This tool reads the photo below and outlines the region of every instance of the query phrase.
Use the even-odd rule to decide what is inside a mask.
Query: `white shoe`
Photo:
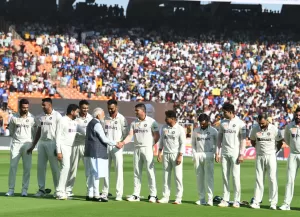
[[[229,205],[229,203],[227,201],[223,200],[217,205],[220,207],[228,207]]]
[[[272,210],[277,210],[277,209],[276,205],[271,205],[270,208]]]
[[[57,197],[57,193],[55,192],[54,191],[53,197],[56,198]]]
[[[38,197],[44,197],[46,195],[44,191],[40,190],[33,196]]]
[[[23,197],[27,197],[28,193],[27,195],[27,190],[22,190],[21,196]]]
[[[289,211],[290,210],[290,206],[287,204],[283,204],[283,205],[279,207],[279,209],[285,211]]]
[[[133,202],[139,202],[140,201],[140,197],[133,195],[132,195],[126,199],[128,200],[126,201]]]
[[[177,200],[177,199],[172,203],[178,205],[182,204],[181,200]]]
[[[213,206],[213,200],[208,200],[207,204],[205,205],[209,206]]]
[[[233,203],[233,207],[236,208],[240,208],[240,203],[236,201]]]
[[[157,198],[154,196],[150,196],[149,201],[151,203],[156,203],[157,202]]]
[[[73,197],[74,195],[72,191],[68,192],[67,193],[67,197]]]
[[[115,201],[122,201],[123,200],[121,196],[119,196],[115,198]]]
[[[164,197],[159,200],[156,201],[159,203],[168,203],[169,202],[169,198]]]
[[[55,198],[58,200],[67,200],[67,196],[65,195],[60,195]]]
[[[14,190],[10,189],[5,195],[6,196],[14,196]]]
[[[250,206],[251,208],[256,209],[260,209],[260,205],[256,203],[252,203]]]
[[[194,203],[197,205],[206,205],[206,202],[204,201],[199,200]]]

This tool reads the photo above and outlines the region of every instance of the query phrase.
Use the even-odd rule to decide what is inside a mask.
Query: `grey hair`
[[[95,108],[93,111],[93,117],[95,118],[99,115],[105,112],[104,111],[103,109],[98,107],[99,108]]]

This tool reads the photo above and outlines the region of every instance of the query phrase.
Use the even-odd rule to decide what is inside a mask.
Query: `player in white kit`
[[[59,181],[57,189],[57,198],[55,199],[62,200],[67,200],[67,192],[66,192],[68,177],[69,177],[71,161],[72,150],[76,134],[78,130],[77,127],[77,123],[75,120],[78,115],[79,111],[79,106],[75,104],[70,104],[67,109],[66,115],[61,118],[58,123],[57,128],[56,142],[57,158],[61,162],[61,167]]]
[[[240,163],[242,163],[244,159],[244,154],[246,143],[246,128],[245,124],[239,117],[235,116],[234,106],[229,103],[224,103],[222,109],[224,114],[225,120],[222,120],[218,137],[215,159],[217,163],[220,162],[220,151],[222,147],[221,159],[222,167],[223,189],[223,200],[217,205],[220,207],[229,207],[230,190],[229,179],[232,171],[234,190],[234,199],[233,208],[240,208],[241,189],[240,184]]]
[[[85,166],[84,156],[85,142],[85,133],[83,134],[77,133],[75,137],[74,144],[72,148],[71,163],[70,168],[70,172],[67,183],[67,196],[70,197],[74,195],[73,193],[73,189],[75,182],[78,166],[80,159],[82,159]],[[89,102],[86,100],[81,100],[79,103],[79,114],[76,119],[77,124],[80,128],[85,130],[88,124],[93,118],[88,112],[89,110]],[[86,176],[87,178],[87,174],[85,174]]]
[[[42,101],[42,107],[45,114],[39,118],[38,122],[39,126],[33,143],[31,148],[28,149],[27,153],[31,153],[38,143],[38,165],[37,174],[39,190],[34,196],[39,197],[45,196],[46,192],[45,191],[45,187],[47,163],[49,161],[52,173],[54,188],[55,186],[55,192],[58,185],[59,175],[59,170],[56,149],[56,137],[57,131],[56,129],[58,122],[61,118],[61,114],[54,110],[52,106],[52,102],[51,98],[43,98]]]
[[[107,103],[109,116],[106,116],[105,119],[104,130],[107,137],[112,141],[119,142],[124,140],[128,134],[128,126],[127,121],[123,115],[118,112],[118,106],[116,100],[111,99]],[[108,146],[109,173],[110,172],[112,161],[114,161],[114,165],[116,174],[116,201],[121,201],[122,199],[124,182],[123,181],[123,149],[117,149],[112,146]],[[107,197],[109,190],[109,180],[110,182],[109,176],[104,179],[104,186],[102,192],[102,196]]]
[[[156,202],[161,203],[168,203],[170,195],[171,187],[171,176],[173,171],[175,176],[176,192],[176,200],[172,204],[181,204],[182,197],[183,193],[183,183],[182,181],[183,177],[182,173],[183,167],[183,154],[185,150],[186,136],[184,128],[177,123],[176,115],[175,111],[170,110],[165,112],[166,117],[165,119],[166,125],[163,125],[161,132],[161,136],[159,144],[159,151],[157,161],[159,162],[163,162],[163,175],[164,179],[163,190],[163,197]]]
[[[140,201],[141,182],[143,165],[146,164],[146,168],[148,177],[148,181],[150,193],[149,198],[149,202],[156,203],[157,199],[157,194],[155,174],[154,166],[153,151],[153,146],[159,141],[160,137],[158,126],[157,122],[152,118],[148,117],[146,114],[146,106],[143,104],[137,104],[135,107],[135,112],[138,119],[131,123],[129,134],[124,141],[119,143],[121,146],[130,142],[133,136],[134,138],[134,148],[135,146],[134,155],[134,190],[133,194],[126,200],[133,202]]]
[[[20,158],[22,158],[23,166],[23,174],[22,191],[21,196],[27,196],[27,192],[29,184],[30,178],[30,173],[32,162],[32,155],[27,155],[27,149],[31,147],[35,131],[36,131],[36,124],[35,119],[33,115],[29,113],[28,108],[29,110],[29,101],[26,99],[21,99],[19,103],[19,113],[12,117],[9,124],[9,128],[11,135],[12,139],[12,143],[10,147],[10,159],[9,182],[9,191],[4,195],[9,196],[13,196],[15,187],[16,178],[16,174]]]
[[[291,123],[286,126],[284,135],[284,139],[286,143],[290,148],[290,154],[288,159],[287,168],[287,182],[285,192],[285,196],[283,205],[278,209],[283,210],[290,210],[290,205],[293,197],[295,180],[298,169],[300,166],[300,107],[298,107],[295,112],[294,115],[294,119]]]
[[[265,172],[268,174],[269,182],[269,200],[271,205],[269,209],[276,210],[276,206],[278,201],[278,195],[277,172],[277,162],[276,151],[280,149],[283,143],[283,139],[279,130],[273,125],[268,122],[268,115],[264,113],[259,115],[258,116],[258,124],[253,127],[250,134],[250,138],[252,146],[256,148],[256,180],[253,203],[249,205],[251,208],[258,209],[260,208],[260,203],[262,200],[264,189]]]
[[[197,180],[198,194],[200,200],[196,201],[196,205],[204,205],[213,206],[214,179],[214,156],[217,143],[218,135],[218,131],[213,127],[209,125],[210,119],[208,115],[203,113],[199,116],[198,120],[200,127],[195,129],[192,135],[192,146],[193,158]],[[208,199],[206,203],[205,196],[207,192]]]

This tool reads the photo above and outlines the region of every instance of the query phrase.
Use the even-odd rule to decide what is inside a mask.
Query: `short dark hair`
[[[224,103],[222,107],[222,109],[228,112],[232,112],[233,114],[235,112],[234,105],[233,105],[229,103]]]
[[[79,107],[81,107],[83,105],[89,105],[89,102],[86,100],[83,100],[79,101]]]
[[[178,118],[176,116],[176,112],[172,110],[168,110],[166,111],[165,112],[166,118],[176,118],[174,119]]]
[[[203,122],[204,121],[209,122],[210,120],[209,116],[207,114],[203,113],[199,115],[198,120],[199,122]]]
[[[79,109],[79,106],[75,104],[70,104],[67,109],[67,115],[71,114],[71,112],[76,110]]]
[[[22,105],[25,104],[29,104],[29,101],[28,100],[23,98],[23,100],[22,98],[19,102],[19,107],[20,109]]]
[[[295,113],[296,113],[300,112],[300,106],[298,106],[295,111]]]
[[[267,113],[260,113],[257,118],[258,121],[261,121],[263,119],[267,120],[269,116],[268,115]]]
[[[107,105],[109,106],[112,105],[116,105],[117,107],[118,104],[116,100],[115,99],[111,99],[107,101]]]
[[[50,102],[48,103],[52,104],[52,99],[50,98],[43,98],[42,100],[43,104],[45,102]]]
[[[138,103],[140,104],[135,105],[136,110],[138,108],[144,110],[145,113],[146,111],[146,106],[142,103]]]

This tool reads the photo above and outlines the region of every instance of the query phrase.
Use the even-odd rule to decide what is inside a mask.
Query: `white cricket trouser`
[[[170,196],[171,182],[171,177],[172,171],[174,171],[176,188],[176,200],[182,200],[183,190],[183,177],[182,173],[183,167],[182,168],[183,162],[179,165],[176,164],[176,160],[178,156],[178,153],[164,153],[163,158],[163,167],[164,171],[163,180],[164,183],[163,188],[163,197],[169,198]]]
[[[198,193],[201,203],[205,203],[206,202],[205,197],[206,192],[209,200],[213,200],[214,184],[214,153],[210,152],[200,152],[198,153],[194,153],[194,161],[195,169],[197,180]]]
[[[294,188],[295,180],[297,173],[298,169],[300,166],[300,154],[296,154],[290,153],[288,160],[287,167],[288,168],[287,173],[287,181],[285,195],[284,203],[290,205],[293,197],[294,192]]]
[[[114,161],[114,165],[116,174],[116,196],[118,197],[122,197],[123,193],[123,188],[124,184],[123,179],[123,149],[118,149],[115,147],[109,146],[108,149],[108,158],[109,172],[108,177],[104,178],[104,184],[103,188],[102,193],[107,195],[109,193],[109,189],[110,173],[112,161]]]
[[[31,142],[23,143],[19,143],[15,142],[11,144],[10,151],[10,160],[9,181],[9,189],[14,191],[16,179],[16,174],[20,158],[22,157],[23,167],[23,177],[22,188],[23,190],[27,190],[29,185],[30,177],[30,173],[32,162],[32,156],[31,154],[27,154],[27,150],[31,147],[32,143]]]
[[[230,187],[229,183],[231,172],[232,172],[233,179],[234,195],[234,201],[239,202],[240,202],[241,195],[240,176],[240,164],[237,163],[238,157],[238,155],[234,156],[227,155],[223,154],[221,158],[222,168],[223,188],[223,200],[228,201],[230,200]]]
[[[133,195],[138,196],[140,196],[141,186],[142,175],[142,171],[144,163],[146,164],[146,167],[148,179],[148,184],[150,192],[150,196],[157,196],[156,182],[155,175],[154,163],[153,152],[153,147],[151,146],[149,147],[135,147],[134,154],[134,191]]]
[[[68,146],[65,145],[61,146],[62,157],[63,156],[61,163],[60,161],[61,166],[59,180],[57,191],[59,195],[64,196],[66,195],[66,190],[68,178],[70,170],[70,166],[72,150],[72,146]]]
[[[74,186],[78,168],[78,165],[81,158],[83,160],[84,168],[86,164],[85,162],[84,153],[85,145],[77,145],[75,144],[72,148],[71,158],[70,165],[70,169],[69,176],[67,182],[67,192],[72,192]],[[86,169],[85,172],[86,177],[88,176],[87,173]]]
[[[47,163],[49,159],[49,161],[52,173],[54,187],[56,191],[57,189],[59,178],[59,169],[57,157],[56,155],[55,157],[56,145],[55,141],[41,141],[41,139],[38,143],[38,167],[37,174],[38,180],[39,190],[45,190],[45,183],[46,175]]]
[[[99,178],[96,178],[93,174],[93,172],[91,172],[91,168],[93,167],[91,164],[91,160],[87,157],[84,158],[86,163],[85,166],[87,177],[87,196],[91,197],[90,198],[94,197],[98,197],[100,196],[99,191]]]
[[[267,172],[269,180],[269,200],[272,206],[273,205],[277,205],[278,199],[278,195],[277,174],[277,163],[276,154],[271,154],[273,155],[263,155],[261,156],[257,155],[256,158],[256,180],[254,196],[254,202],[258,204],[262,201],[264,191],[264,187],[265,173]]]

